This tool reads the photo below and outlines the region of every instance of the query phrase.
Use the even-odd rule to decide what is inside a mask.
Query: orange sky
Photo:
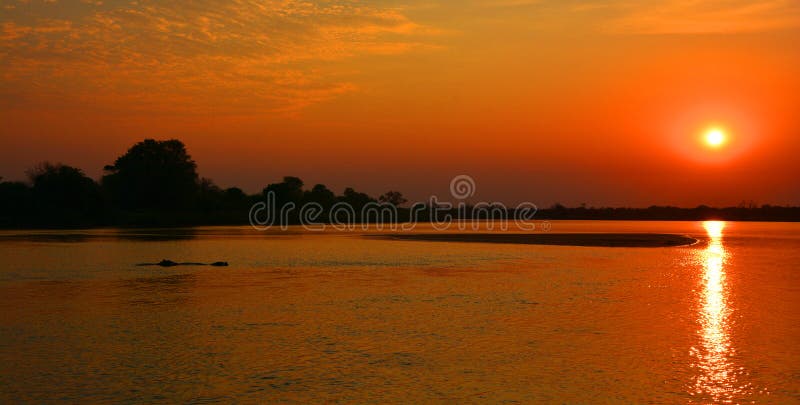
[[[517,202],[644,206],[654,204],[693,205],[735,205],[742,201],[800,205],[800,158],[800,3],[795,0],[633,1],[464,0],[458,1],[292,1],[204,0],[181,6],[168,1],[14,0],[3,3],[0,24],[0,177],[22,180],[25,169],[44,159],[78,166],[94,177],[133,143],[146,137],[183,139],[203,174],[222,186],[237,185],[254,192],[286,175],[298,175],[308,183],[325,183],[338,192],[347,185],[374,194],[397,188],[416,200],[446,194],[451,177],[466,173],[477,180],[476,198]],[[724,147],[714,151],[698,142],[703,130],[714,125],[724,128],[731,138]]]

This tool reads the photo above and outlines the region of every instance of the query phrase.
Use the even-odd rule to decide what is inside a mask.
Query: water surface
[[[1,231],[0,238],[0,402],[81,401],[316,401],[466,402],[481,401],[596,403],[612,402],[643,403],[800,403],[800,225],[784,223],[619,222],[553,221],[552,232],[646,232],[686,234],[701,241],[691,246],[656,248],[612,248],[399,241],[360,237],[362,232],[258,232],[245,228],[220,227],[165,230]],[[134,264],[165,259],[198,262],[229,261],[231,267],[138,267]]]

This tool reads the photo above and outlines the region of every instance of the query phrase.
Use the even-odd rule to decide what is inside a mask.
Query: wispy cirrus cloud
[[[240,113],[293,111],[357,89],[336,70],[336,62],[361,55],[402,53],[434,47],[428,39],[438,31],[411,21],[401,9],[371,6],[357,1],[318,2],[287,0],[260,1],[242,0],[206,0],[188,3],[149,0],[139,1],[113,2],[82,2],[68,5],[39,3],[13,8],[0,20],[0,57],[3,106],[53,108],[90,104],[111,108],[115,105],[133,110],[198,112],[231,110]]]
[[[84,105],[118,111],[273,113],[295,111],[359,89],[353,74],[359,68],[348,63],[364,55],[394,55],[437,48],[441,40],[452,40],[449,31],[461,32],[460,42],[472,35],[497,39],[497,43],[523,29],[563,31],[567,28],[598,30],[619,34],[685,34],[757,32],[800,27],[800,3],[796,0],[655,0],[647,2],[630,0],[482,0],[429,2],[413,0],[403,7],[356,0],[305,1],[301,0],[200,0],[192,2],[174,2],[163,0],[12,0],[3,6],[0,23],[0,108],[71,108]],[[408,12],[428,8],[423,13],[429,21],[451,23],[447,32],[413,20]],[[474,21],[491,21],[491,27],[478,25]],[[482,51],[469,45],[470,52]]]

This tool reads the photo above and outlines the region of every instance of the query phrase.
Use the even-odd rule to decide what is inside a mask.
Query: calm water
[[[165,231],[129,231],[107,230],[58,232],[2,231],[0,240],[0,402],[60,400],[67,401],[276,401],[468,402],[483,401],[586,403],[800,403],[800,224],[770,223],[624,222],[552,222],[552,232],[660,232],[689,234],[701,240],[697,245],[674,248],[603,248],[442,243],[363,239],[359,233],[259,233],[246,228],[205,228]],[[138,267],[134,264],[165,259],[180,261],[230,261],[231,267]]]

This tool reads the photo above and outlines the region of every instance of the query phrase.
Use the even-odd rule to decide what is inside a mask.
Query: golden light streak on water
[[[732,402],[733,398],[747,390],[749,385],[740,383],[737,378],[744,373],[743,369],[737,367],[733,360],[735,350],[731,343],[730,330],[731,309],[728,302],[729,296],[726,282],[725,263],[729,255],[723,245],[723,233],[726,223],[722,221],[705,221],[703,225],[710,239],[708,247],[700,253],[703,266],[703,289],[701,293],[701,302],[698,318],[701,328],[699,332],[700,340],[700,348],[692,348],[692,353],[697,359],[695,366],[699,373],[695,378],[695,394],[708,396],[715,401],[724,402]]]

